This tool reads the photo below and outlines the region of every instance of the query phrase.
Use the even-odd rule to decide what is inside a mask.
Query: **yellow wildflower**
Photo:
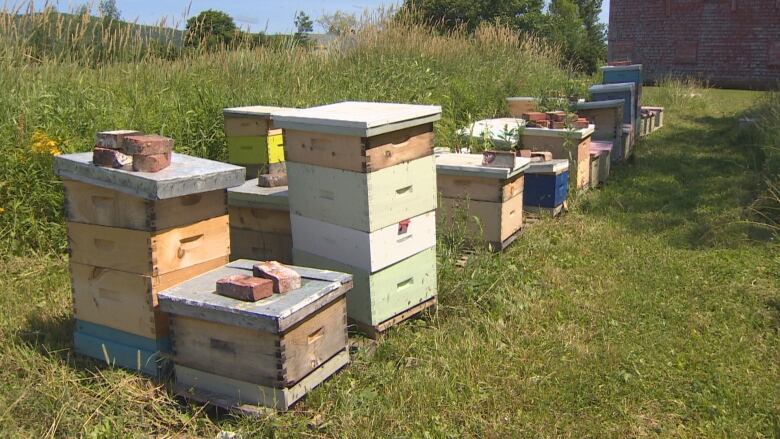
[[[33,152],[39,154],[60,155],[61,151],[56,140],[50,137],[40,130],[36,130],[31,137],[31,143],[30,147]]]

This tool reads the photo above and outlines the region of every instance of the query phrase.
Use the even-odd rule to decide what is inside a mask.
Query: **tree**
[[[543,15],[544,0],[406,0],[401,9],[401,13],[408,14],[434,26],[445,29],[452,29],[463,25],[469,31],[473,31],[483,22],[496,22],[510,26],[521,31],[530,32],[538,31],[540,22]]]
[[[318,17],[317,22],[328,34],[339,35],[350,32],[352,30],[358,28],[358,18],[353,14],[349,14],[342,11],[338,10],[331,15],[323,14],[319,19]]]
[[[313,32],[313,23],[310,17],[306,13],[302,11],[297,11],[294,22],[297,32],[296,32],[299,36],[305,33]]]
[[[596,5],[593,0],[551,0],[549,8],[547,28],[545,33],[551,40],[560,45],[566,58],[580,69],[591,73],[595,71],[604,58],[605,52],[603,26],[598,21],[598,15],[600,11],[600,4]],[[582,11],[578,4],[582,4]]]
[[[104,19],[117,21],[121,18],[121,14],[118,8],[115,0],[101,0],[98,5],[98,10],[100,14]]]
[[[190,18],[187,22],[185,33],[185,45],[199,47],[203,45],[208,48],[213,48],[218,46],[231,44],[236,36],[238,30],[233,19],[225,13],[220,11],[210,9],[202,12],[198,15]]]

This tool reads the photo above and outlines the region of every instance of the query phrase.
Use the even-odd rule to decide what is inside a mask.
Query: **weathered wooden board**
[[[383,134],[368,138],[306,131],[290,130],[285,131],[286,157],[288,161],[358,172],[372,172],[412,160],[431,155],[433,151],[433,125],[426,124]]]
[[[290,213],[366,232],[371,232],[409,218],[434,210],[436,206],[436,175],[433,156],[429,156],[370,173],[360,173],[291,162],[287,163],[289,181],[294,184],[289,186]]]
[[[74,348],[75,352],[95,359],[110,367],[118,367],[160,378],[164,376],[170,368],[165,354],[170,351],[170,342],[169,338],[150,339],[127,333],[108,327],[87,322],[77,320],[74,335]]]
[[[176,315],[211,321],[222,324],[273,333],[284,333],[300,322],[307,319],[327,305],[345,295],[352,287],[352,278],[349,274],[292,266],[288,266],[298,272],[302,279],[301,287],[283,294],[275,294],[265,299],[255,302],[246,302],[216,294],[216,281],[230,275],[252,275],[252,266],[258,261],[246,260],[238,260],[159,293],[158,298],[161,310]]]
[[[152,200],[166,199],[225,189],[243,184],[245,180],[245,169],[234,165],[173,153],[170,166],[156,173],[140,172],[130,170],[110,168],[92,165],[92,152],[65,154],[54,157],[54,172],[64,180],[73,180],[125,193],[134,196]]]
[[[431,211],[369,233],[297,215],[291,215],[293,247],[309,253],[328,258],[371,273],[378,271],[431,247],[436,245],[436,219],[435,212]]]
[[[280,388],[292,386],[347,346],[346,298],[341,296],[284,333],[276,334],[199,319],[175,315],[171,317],[172,338],[175,364],[233,379],[271,387]]]
[[[469,233],[489,243],[502,242],[522,228],[523,208],[523,194],[521,193],[505,202],[492,202],[445,198],[441,198],[439,209],[440,215],[446,223],[452,224],[454,221],[465,220]]]
[[[96,266],[145,275],[157,276],[212,260],[230,254],[228,214],[193,224],[157,232],[151,232],[70,222],[66,223],[68,233],[71,261],[83,264]]]
[[[275,126],[286,130],[310,131],[360,137],[369,137],[435,122],[441,118],[441,107],[436,106],[367,102],[342,102],[334,104],[289,111],[273,116]]]
[[[74,315],[76,319],[117,329],[129,333],[148,338],[160,338],[168,335],[168,316],[157,309],[157,292],[161,291],[210,270],[220,267],[228,262],[226,255],[206,262],[158,276],[147,276],[72,262],[70,268]]]
[[[279,234],[291,235],[290,215],[288,211],[274,209],[239,207],[230,206],[229,210],[230,226],[234,228]]]
[[[508,180],[524,172],[531,162],[530,158],[520,157],[514,157],[514,167],[496,166],[489,166],[483,165],[484,155],[482,154],[446,153],[436,154],[436,166],[437,174],[471,177],[491,178],[502,180]]]
[[[231,260],[248,259],[264,261],[273,260],[284,264],[288,264],[292,263],[292,253],[293,243],[291,234],[280,234],[243,229],[231,227],[230,231],[231,237]]]
[[[461,176],[437,173],[437,188],[442,197],[460,199],[469,199],[479,201],[501,202],[506,201],[523,192],[524,188],[524,174],[521,173],[507,180],[499,180],[490,178]]]
[[[399,314],[436,296],[437,292],[436,261],[436,249],[433,247],[373,274],[335,261],[295,249],[293,251],[293,258],[296,264],[349,273],[353,275],[354,285],[352,289],[347,295],[348,318],[374,327]]]
[[[228,205],[231,206],[255,208],[263,208],[289,211],[288,186],[272,187],[262,187],[258,186],[258,178],[246,181],[243,185],[233,188],[228,189]]]
[[[203,403],[208,403],[235,412],[246,415],[258,414],[257,406],[271,407],[281,411],[288,410],[292,405],[306,394],[349,363],[349,353],[345,350],[332,357],[295,385],[290,387],[281,389],[244,382],[177,365],[175,366],[176,382],[174,390],[176,394],[188,399]]]
[[[149,231],[157,231],[199,222],[211,218],[225,215],[227,210],[225,189],[160,200],[150,200],[130,195],[114,190],[70,180],[63,181],[65,192],[65,215],[67,221],[89,224]]]

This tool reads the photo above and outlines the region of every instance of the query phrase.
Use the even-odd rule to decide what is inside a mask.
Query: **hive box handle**
[[[198,235],[186,238],[180,240],[180,245],[177,254],[179,258],[183,258],[187,252],[192,250],[200,246],[203,240],[204,234]]]

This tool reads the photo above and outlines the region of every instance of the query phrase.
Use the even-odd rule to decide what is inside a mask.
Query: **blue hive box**
[[[169,369],[165,353],[170,352],[171,347],[169,338],[151,339],[118,330],[105,326],[77,320],[74,335],[74,348],[77,353],[94,358],[112,367],[116,366],[155,377],[162,377]]]
[[[523,204],[525,208],[555,208],[561,205],[566,200],[568,193],[569,164],[567,160],[561,159],[541,162],[532,162],[529,167],[525,172],[525,186],[523,195],[524,199]]]
[[[637,109],[637,101],[636,88],[634,83],[620,83],[618,84],[594,85],[589,88],[589,92],[591,96],[591,101],[604,101],[621,99],[624,100],[623,122],[626,124],[634,124],[638,114]]]

